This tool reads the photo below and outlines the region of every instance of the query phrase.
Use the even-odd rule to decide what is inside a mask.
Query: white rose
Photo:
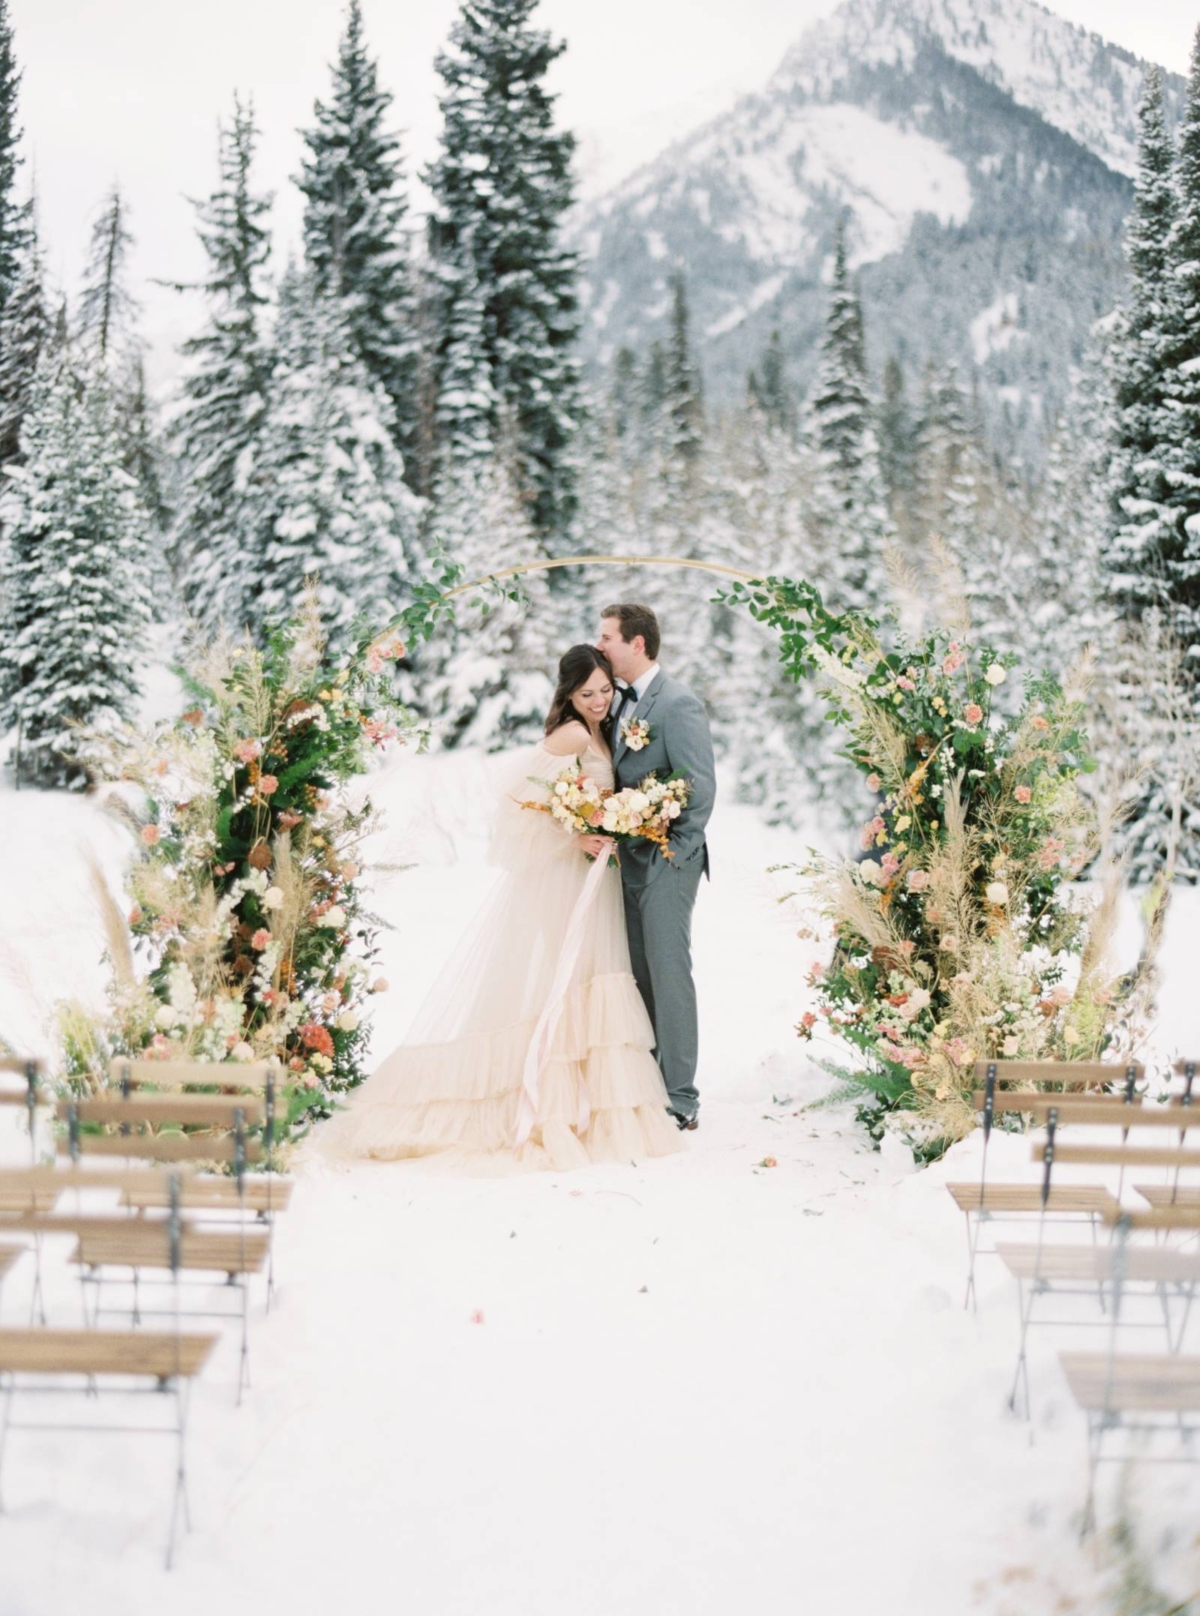
[[[174,1026],[176,1019],[177,1013],[171,1005],[163,1005],[156,1012],[154,1018],[154,1024],[161,1029],[166,1030]]]
[[[345,1010],[338,1016],[336,1024],[341,1031],[351,1032],[357,1029],[359,1025],[359,1017],[353,1010]]]
[[[241,1041],[235,1045],[231,1052],[234,1059],[243,1062],[253,1061],[254,1053],[252,1046],[247,1041]]]
[[[984,677],[987,683],[996,687],[1006,681],[1007,671],[1003,665],[998,663],[992,663],[985,672]]]
[[[993,881],[985,888],[985,895],[989,904],[1001,906],[1007,903],[1009,898],[1009,892],[1005,883],[1001,881]]]
[[[862,880],[873,885],[881,885],[884,878],[881,865],[877,861],[870,859],[860,861],[859,870]]]
[[[347,922],[347,917],[344,909],[336,904],[319,917],[318,923],[320,927],[333,930],[339,930],[344,928]]]
[[[269,886],[262,895],[261,900],[263,907],[269,910],[279,910],[286,900],[282,889],[277,886]]]
[[[669,819],[674,819],[678,817],[682,811],[679,802],[675,800],[671,800],[666,806],[666,814]]]

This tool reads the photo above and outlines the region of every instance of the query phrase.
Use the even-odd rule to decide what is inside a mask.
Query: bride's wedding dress
[[[333,1152],[387,1160],[443,1154],[468,1167],[530,1166],[563,1169],[606,1160],[634,1160],[679,1149],[679,1132],[668,1114],[664,1082],[652,1054],[654,1031],[631,971],[619,869],[606,868],[578,933],[579,953],[567,981],[556,1026],[529,1096],[527,1057],[568,943],[569,923],[592,867],[568,831],[547,814],[519,808],[518,801],[548,800],[547,786],[570,760],[539,745],[520,754],[504,782],[488,858],[504,872],[460,947],[443,971],[404,1043],[391,1054],[326,1129]],[[581,759],[585,771],[603,787],[613,787],[612,761],[593,745]]]

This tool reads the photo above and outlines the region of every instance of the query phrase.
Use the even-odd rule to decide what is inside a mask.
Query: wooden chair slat
[[[970,1183],[950,1183],[946,1187],[961,1211],[968,1212],[979,1210],[1035,1213],[1042,1211],[1041,1188],[1038,1184],[988,1183],[982,1193],[978,1181]],[[1104,1215],[1111,1212],[1115,1218],[1120,1209],[1117,1199],[1110,1191],[1100,1186],[1052,1185],[1048,1205],[1048,1211]]]
[[[1191,1058],[1180,1058],[1173,1063],[1172,1070],[1177,1075],[1186,1076],[1188,1066],[1190,1065],[1197,1070],[1197,1075],[1200,1076],[1200,1056]]]
[[[976,1061],[973,1069],[976,1081],[983,1082],[990,1066],[996,1066],[998,1086],[1014,1083],[1053,1083],[1068,1089],[1080,1087],[1097,1087],[1108,1084],[1118,1085],[1125,1083],[1130,1064],[1135,1067],[1139,1084],[1144,1077],[1144,1066],[1142,1062],[1120,1063],[1111,1062],[1063,1061],[1034,1062],[1015,1060],[990,1061],[981,1059]]]
[[[1059,1096],[1023,1091],[996,1091],[993,1108],[996,1113],[1022,1113],[1043,1119],[1051,1109],[1057,1110],[1059,1124],[1075,1123],[1088,1125],[1115,1124],[1124,1127],[1146,1127],[1167,1128],[1182,1131],[1194,1126],[1200,1127],[1200,1107],[1196,1111],[1195,1121],[1189,1121],[1187,1112],[1178,1107],[1143,1105],[1139,1101],[1128,1105],[1119,1097],[1101,1093]],[[984,1102],[983,1090],[973,1094],[974,1109],[982,1109]]]
[[[1081,1408],[1095,1412],[1109,1408],[1117,1412],[1164,1412],[1179,1413],[1200,1410],[1200,1358],[1175,1355],[1138,1355],[1120,1356],[1111,1361],[1106,1353],[1064,1353],[1059,1356],[1072,1393]]]
[[[136,1094],[127,1099],[111,1096],[76,1101],[79,1120],[83,1122],[199,1124],[232,1128],[236,1126],[237,1114],[241,1110],[244,1125],[248,1127],[265,1122],[265,1103],[259,1095],[234,1096],[197,1094],[154,1095]],[[65,1120],[70,1114],[72,1101],[60,1101],[56,1108],[57,1117]]]
[[[127,1219],[124,1228],[94,1233],[81,1233],[71,1261],[84,1266],[125,1266],[155,1268],[169,1268],[171,1259],[170,1244],[163,1225],[139,1225],[135,1219]],[[259,1271],[267,1257],[270,1237],[267,1231],[242,1229],[201,1231],[184,1229],[180,1243],[180,1267],[190,1270],[207,1270],[231,1273],[251,1273]]]
[[[0,1072],[7,1073],[17,1073],[23,1076],[31,1064],[40,1076],[44,1068],[40,1058],[6,1054],[0,1054]]]
[[[83,1133],[78,1136],[81,1154],[170,1162],[187,1161],[202,1161],[233,1162],[236,1156],[236,1140],[228,1135],[211,1137],[192,1135],[141,1136],[137,1135],[94,1135]],[[245,1159],[249,1162],[261,1160],[263,1155],[261,1144],[256,1138],[245,1140]],[[58,1154],[70,1156],[70,1142],[62,1138],[58,1143]]]
[[[20,1197],[22,1193],[52,1194],[56,1197],[67,1190],[134,1190],[161,1187],[166,1194],[168,1169],[161,1167],[112,1168],[99,1163],[79,1163],[62,1162],[57,1165],[46,1164],[32,1167],[0,1169],[0,1196]],[[185,1184],[198,1175],[197,1169],[185,1165],[169,1171],[179,1174]]]
[[[274,1062],[225,1062],[219,1063],[173,1060],[129,1059],[117,1057],[110,1062],[109,1081],[115,1088],[126,1082],[135,1087],[149,1086],[160,1089],[173,1089],[189,1087],[216,1087],[250,1090],[263,1090],[273,1074],[277,1086],[281,1085],[283,1078],[282,1069]]]
[[[142,1331],[34,1329],[0,1329],[0,1370],[27,1373],[61,1374],[136,1375],[164,1378],[178,1374],[190,1378],[199,1373],[218,1342],[217,1334],[176,1334]]]
[[[1020,1245],[997,1243],[996,1252],[1016,1279],[1030,1280],[1036,1275],[1047,1280],[1077,1280],[1092,1282],[1111,1279],[1114,1270],[1115,1252],[1111,1246],[1097,1247],[1081,1244],[1063,1245]],[[1127,1249],[1125,1255],[1124,1274],[1130,1281],[1155,1282],[1200,1282],[1200,1256],[1183,1254],[1168,1247]]]
[[[144,1219],[132,1211],[97,1213],[52,1210],[46,1211],[19,1210],[15,1212],[0,1212],[0,1233],[20,1231],[31,1233],[74,1235],[116,1233],[126,1228],[139,1225],[164,1231],[158,1238],[166,1241],[166,1222],[162,1219]],[[185,1229],[190,1225],[185,1218],[182,1222]]]
[[[1143,1210],[1120,1209],[1115,1213],[1105,1213],[1104,1222],[1116,1224],[1122,1217],[1128,1217],[1130,1229],[1134,1231],[1151,1230],[1200,1230],[1200,1208],[1180,1206],[1161,1206]]]
[[[180,1203],[185,1208],[237,1209],[242,1205],[255,1212],[270,1210],[284,1212],[290,1202],[294,1180],[279,1177],[269,1181],[262,1175],[244,1178],[244,1199],[239,1195],[236,1180],[203,1175],[194,1178],[181,1186]],[[141,1209],[165,1208],[170,1204],[169,1190],[162,1185],[146,1189],[127,1190],[123,1197],[124,1204]]]
[[[1185,1169],[1200,1167],[1200,1149],[1126,1145],[1070,1145],[1055,1143],[1054,1152],[1055,1164],[1157,1167]],[[1033,1145],[1033,1159],[1040,1161],[1044,1159],[1046,1145],[1044,1141]]]
[[[1153,1207],[1177,1207],[1191,1211],[1200,1211],[1200,1187],[1174,1186],[1167,1184],[1134,1184],[1133,1189]]]

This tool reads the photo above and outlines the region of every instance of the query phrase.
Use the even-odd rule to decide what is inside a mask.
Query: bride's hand
[[[612,851],[615,845],[612,839],[598,835],[584,835],[579,838],[579,844],[584,852],[591,857],[598,858],[606,855]]]

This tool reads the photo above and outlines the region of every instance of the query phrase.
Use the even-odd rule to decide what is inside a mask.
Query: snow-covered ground
[[[170,1444],[122,1437],[11,1436],[0,1530],[1,1616],[138,1616],[252,1612],[521,1616],[724,1616],[747,1609],[885,1616],[1118,1611],[1106,1541],[1076,1542],[1085,1479],[1084,1430],[1055,1365],[1059,1334],[1034,1336],[1032,1428],[1005,1412],[1016,1326],[1013,1288],[994,1259],[982,1265],[978,1316],[961,1310],[966,1242],[943,1182],[977,1170],[976,1140],[934,1169],[916,1173],[898,1146],[876,1154],[843,1108],[805,1109],[826,1088],[791,1031],[807,1000],[802,978],[814,951],[765,866],[803,852],[804,837],[765,830],[750,811],[721,805],[713,829],[714,879],[696,909],[696,955],[703,1016],[702,1125],[680,1156],[657,1164],[466,1180],[405,1166],[332,1167],[301,1152],[296,1200],[279,1227],[280,1299],[268,1319],[255,1307],[252,1394],[235,1410],[236,1348],[231,1332],[195,1391],[191,1422],[192,1532],[169,1579],[161,1567],[171,1475]],[[490,765],[477,757],[399,757],[372,786],[388,817],[375,854],[410,869],[381,879],[377,906],[388,918],[376,1053],[394,1042],[489,878],[475,827]],[[88,803],[58,795],[0,794],[7,899],[0,939],[0,1028],[14,1044],[47,1047],[40,1023],[53,997],[100,991],[99,929],[85,892],[88,849],[116,879],[122,836]],[[1200,1484],[1187,1470],[1135,1476],[1131,1496],[1158,1581],[1179,1600],[1200,1584],[1195,1526]],[[1199,910],[1184,894],[1174,916],[1159,1046],[1169,1053],[1194,1036],[1188,940]],[[77,1287],[59,1260],[52,1300],[58,1322],[78,1322]],[[1027,1140],[996,1139],[994,1170],[1030,1174]],[[18,1271],[0,1296],[0,1323],[20,1318],[28,1276]],[[19,1159],[23,1142],[10,1128],[0,1159]]]

